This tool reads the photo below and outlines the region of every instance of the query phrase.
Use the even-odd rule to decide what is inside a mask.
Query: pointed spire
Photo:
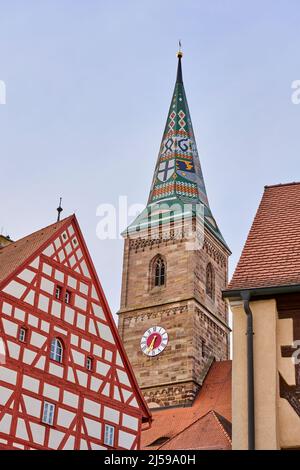
[[[177,73],[175,87],[162,140],[148,203],[157,202],[168,199],[173,198],[179,199],[183,202],[202,202],[205,206],[209,207],[207,196],[195,139],[188,105],[183,83],[182,74],[182,60],[183,54],[181,48],[181,42],[179,42]]]
[[[60,217],[61,213],[63,210],[62,206],[61,208],[62,201],[62,197],[60,197],[59,206],[57,209],[58,214],[57,218],[57,222],[61,221],[60,220]]]
[[[182,73],[182,69],[181,60],[183,56],[183,54],[181,48],[181,42],[179,39],[179,49],[177,53],[178,63],[177,70],[177,74],[176,83],[183,83]]]
[[[177,54],[178,61],[175,87],[162,139],[149,196],[147,207],[128,228],[133,230],[147,226],[148,214],[153,208],[165,203],[192,204],[193,208],[198,203],[203,204],[205,225],[214,233],[225,246],[227,246],[220,232],[210,209],[203,176],[199,158],[191,119],[187,100],[183,83],[182,72],[182,60],[183,54],[181,48],[181,43],[179,40],[179,50]]]

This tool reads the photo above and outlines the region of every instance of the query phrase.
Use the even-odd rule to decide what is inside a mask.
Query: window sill
[[[156,286],[151,288],[150,290],[150,294],[154,294],[159,293],[165,290],[166,289],[166,285],[162,285],[164,286]]]

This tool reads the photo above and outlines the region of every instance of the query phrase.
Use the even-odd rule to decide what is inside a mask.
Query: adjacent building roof
[[[142,448],[149,450],[162,449],[231,449],[231,361],[222,361],[213,363],[206,377],[202,387],[192,406],[190,407],[183,407],[152,410],[152,415],[153,421],[150,429],[143,431],[142,436]]]
[[[209,412],[194,422],[189,426],[159,447],[159,449],[168,450],[231,450],[231,423],[222,416],[213,411],[209,411]]]
[[[239,261],[227,290],[247,289],[300,284],[300,183],[291,183],[265,187],[264,193],[251,228]]]

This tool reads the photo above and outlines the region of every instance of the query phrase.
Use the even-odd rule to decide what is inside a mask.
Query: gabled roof
[[[64,225],[71,221],[73,216],[70,216],[60,221],[52,224],[48,226],[7,245],[0,249],[0,283],[8,277],[36,251],[42,247],[56,231],[57,231]]]
[[[234,290],[300,284],[300,182],[265,187],[264,193],[237,266],[227,291]]]
[[[201,389],[191,407],[182,407],[162,409],[152,409],[152,416],[153,420],[151,429],[142,432],[142,448],[149,450],[161,448],[166,449],[167,442],[179,435],[185,430],[188,432],[183,437],[185,442],[192,442],[192,438],[187,437],[189,433],[193,433],[193,428],[189,428],[192,424],[197,422],[209,413],[213,411],[222,425],[226,433],[230,434],[227,424],[231,422],[231,361],[222,361],[213,363],[205,379]],[[218,445],[219,433],[211,429],[217,429],[215,423],[211,424],[216,418],[211,416],[206,420],[199,422],[196,428],[200,432],[205,434],[205,426],[209,426],[212,437],[210,441],[210,445]],[[204,442],[204,436],[201,436],[202,442]],[[179,446],[179,439],[177,443]]]
[[[143,422],[151,422],[151,414],[137,382],[120,337],[106,298],[96,271],[77,220],[75,214],[22,238],[0,249],[0,289],[18,272],[32,259],[41,254],[44,248],[52,241],[54,241],[56,236],[72,223],[75,230],[81,243],[82,250],[87,260],[89,271],[91,272],[95,288],[102,302],[103,309],[123,362],[126,366],[130,382],[136,393],[136,398],[140,406],[143,416]]]
[[[190,425],[158,448],[160,450],[231,450],[231,424],[228,420],[214,411],[211,410]]]

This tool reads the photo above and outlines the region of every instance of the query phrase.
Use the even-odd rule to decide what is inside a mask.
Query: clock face
[[[164,350],[168,343],[168,335],[166,331],[163,327],[157,326],[153,326],[146,331],[143,335],[141,339],[141,349],[144,354],[148,356],[155,356],[159,354]]]

